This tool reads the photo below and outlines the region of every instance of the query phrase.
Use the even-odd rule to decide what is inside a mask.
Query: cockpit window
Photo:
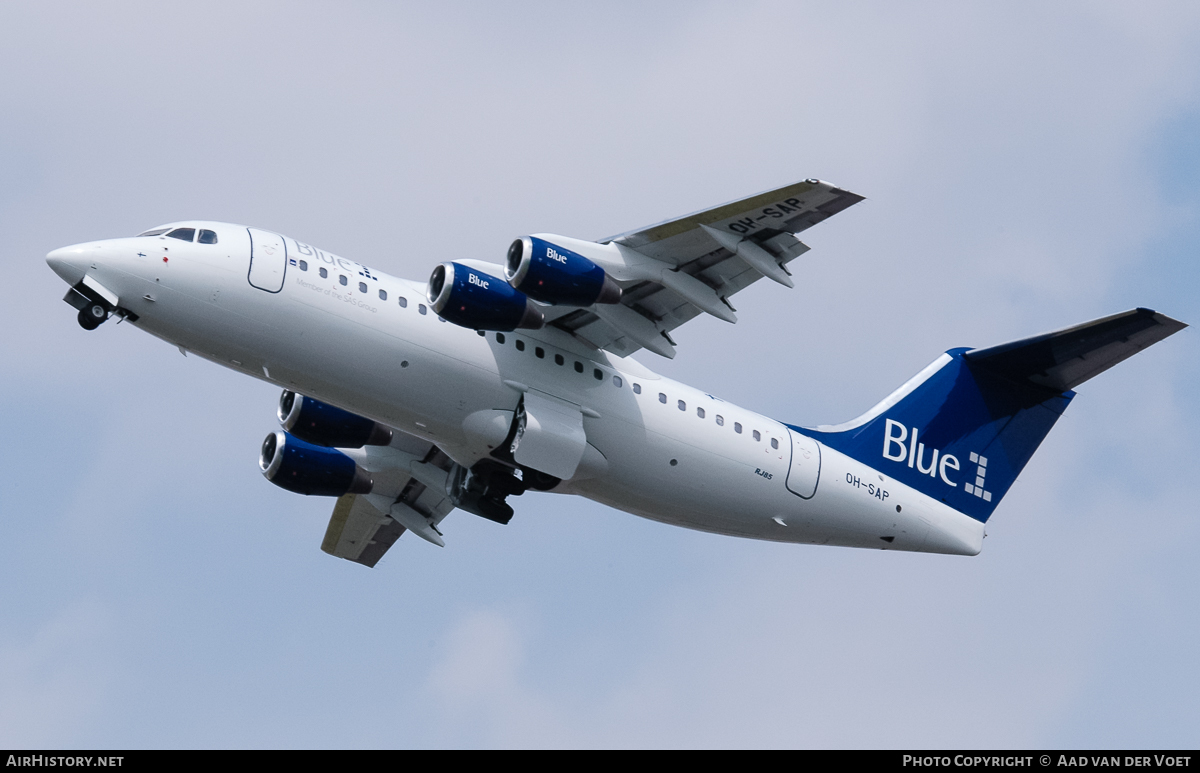
[[[200,229],[197,241],[202,244],[214,244],[218,243],[218,239],[217,235],[214,231],[206,229]]]
[[[147,237],[160,235],[165,233],[169,229],[163,228],[154,229],[143,232],[137,235],[139,237]]]
[[[185,241],[191,242],[194,239],[196,228],[177,228],[167,233],[167,236]]]

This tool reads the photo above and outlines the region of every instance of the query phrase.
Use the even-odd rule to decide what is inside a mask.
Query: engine
[[[276,485],[293,492],[307,495],[339,497],[347,493],[362,494],[370,493],[374,484],[370,475],[345,454],[335,449],[309,443],[286,432],[279,431],[268,435],[262,446],[259,463],[265,477]]]
[[[280,397],[278,417],[284,429],[297,438],[319,446],[349,448],[359,448],[365,445],[388,445],[392,438],[392,430],[371,420],[309,397],[285,390]]]
[[[437,314],[455,324],[472,329],[508,332],[519,328],[536,329],[543,326],[544,318],[541,312],[531,304],[527,296],[494,276],[448,261],[437,266],[432,273],[428,287],[428,300]]]
[[[526,236],[514,241],[509,249],[505,266],[505,276],[512,287],[543,303],[558,305],[587,307],[597,303],[606,304],[619,303],[622,290],[604,270],[589,259],[539,238]]]

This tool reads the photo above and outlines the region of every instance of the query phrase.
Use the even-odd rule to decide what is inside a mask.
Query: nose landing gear
[[[97,301],[89,302],[89,303],[79,310],[77,318],[79,324],[86,330],[94,330],[108,318],[109,314],[109,310],[105,304]]]
[[[88,276],[85,279],[70,288],[62,300],[78,310],[77,320],[80,326],[86,330],[94,330],[112,316],[134,322],[138,321],[138,315],[119,305],[116,294],[103,288]]]

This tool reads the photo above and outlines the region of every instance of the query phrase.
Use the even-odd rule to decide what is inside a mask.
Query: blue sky
[[[787,422],[817,425],[853,418],[950,347],[995,344],[1141,305],[1199,322],[1200,14],[1188,3],[947,4],[663,3],[652,5],[300,3],[6,4],[0,9],[0,257],[9,281],[0,388],[0,745],[15,747],[682,747],[1196,747],[1200,688],[1195,468],[1200,347],[1191,328],[1086,384],[991,520],[983,553],[972,559],[766,544],[671,529],[576,498],[527,495],[507,528],[461,513],[446,521],[446,549],[404,538],[373,571],[328,557],[318,549],[332,502],[289,494],[264,482],[255,464],[259,442],[273,428],[277,389],[180,353],[125,324],[82,332],[43,256],[52,248],[187,218],[225,219],[279,231],[397,275],[420,279],[445,258],[499,259],[514,236],[539,230],[595,239],[811,176],[830,180],[869,199],[808,233],[794,291],[763,282],[738,297],[738,326],[700,318],[678,333],[679,358],[640,357],[651,368]]]

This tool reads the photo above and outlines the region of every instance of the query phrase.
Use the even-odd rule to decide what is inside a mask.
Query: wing
[[[325,552],[372,568],[407,529],[436,544],[442,544],[436,527],[454,507],[439,479],[453,466],[451,460],[434,445],[397,432],[396,441],[385,451],[374,449],[375,458],[366,462],[387,477],[388,490],[400,492],[395,496],[347,494],[337,500],[321,547]],[[410,468],[420,470],[425,482],[419,481]]]
[[[616,245],[623,255],[648,259],[669,269],[652,278],[620,282],[623,291],[620,305],[577,308],[546,307],[547,321],[595,346],[623,357],[644,347],[671,358],[675,352],[670,332],[703,312],[731,322],[737,321],[729,297],[765,276],[788,287],[793,285],[785,265],[809,249],[795,235],[864,199],[820,180],[811,179],[599,241],[600,245]]]

